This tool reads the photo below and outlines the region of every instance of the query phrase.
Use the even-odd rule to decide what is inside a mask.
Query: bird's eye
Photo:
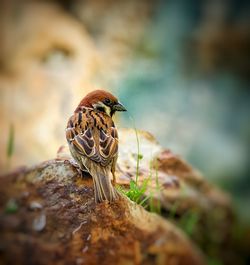
[[[106,98],[104,101],[105,104],[108,105],[112,102],[111,101],[109,98]]]

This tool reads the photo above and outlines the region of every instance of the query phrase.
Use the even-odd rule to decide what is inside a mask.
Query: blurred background
[[[0,5],[0,140],[0,172],[5,172],[22,165],[30,165],[54,157],[59,147],[66,143],[64,131],[67,120],[82,97],[88,92],[97,88],[105,88],[117,95],[130,112],[125,115],[119,115],[118,127],[133,127],[129,116],[133,116],[137,128],[146,130],[152,133],[162,145],[183,157],[206,176],[212,182],[229,191],[232,195],[239,212],[244,219],[250,218],[250,211],[245,211],[250,204],[250,171],[249,150],[250,138],[249,107],[250,91],[249,87],[250,75],[250,1],[226,0],[165,0],[160,1],[118,0],[38,1],[2,0]]]

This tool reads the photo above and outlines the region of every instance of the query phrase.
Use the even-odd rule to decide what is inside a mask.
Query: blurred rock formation
[[[137,1],[103,1],[85,1],[69,2],[68,11],[63,8],[67,1],[14,1],[1,1],[1,42],[0,61],[1,65],[0,74],[0,121],[1,132],[0,147],[0,171],[8,170],[12,167],[24,164],[30,164],[52,157],[58,147],[64,140],[64,130],[67,119],[83,96],[92,89],[102,87],[115,90],[117,80],[122,73],[122,66],[131,53],[131,47],[135,45],[141,35],[153,4]],[[14,129],[14,153],[9,164],[6,152],[11,125]],[[137,9],[140,14],[140,20],[137,20]]]

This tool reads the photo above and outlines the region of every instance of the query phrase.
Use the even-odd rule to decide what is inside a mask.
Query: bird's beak
[[[112,106],[112,110],[115,111],[127,111],[125,107],[119,102],[117,103],[116,104]]]

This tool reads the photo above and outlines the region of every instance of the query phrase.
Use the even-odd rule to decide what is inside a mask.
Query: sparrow
[[[107,201],[111,202],[117,199],[118,193],[113,186],[116,182],[115,175],[115,171],[118,154],[118,133],[112,118],[116,111],[126,111],[125,107],[119,102],[117,98],[107,91],[101,90],[95,90],[86,95],[80,102],[75,110],[73,115],[69,118],[66,129],[66,137],[69,147],[72,156],[78,165],[81,171],[86,171],[93,177],[95,200],[97,202]],[[113,179],[113,185],[111,184],[110,173],[112,173]]]

